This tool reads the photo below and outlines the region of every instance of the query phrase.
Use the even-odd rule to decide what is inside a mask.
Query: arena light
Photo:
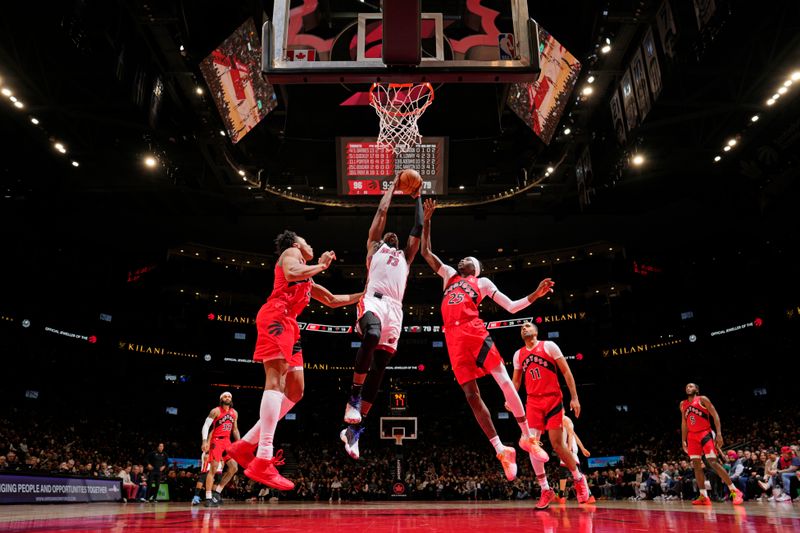
[[[611,51],[611,47],[610,44],[606,44],[600,50],[602,54],[607,54]]]
[[[727,152],[731,150],[731,147],[726,145],[723,149],[726,153]]]
[[[464,190],[465,188],[465,186],[463,185],[459,185],[459,190]]]
[[[245,174],[246,174],[244,170],[239,170],[238,173],[240,176],[245,176]]]
[[[593,92],[593,88],[589,86],[583,88],[582,93],[584,96],[588,96],[592,94]]]
[[[71,165],[76,168],[80,166],[79,162],[75,160],[73,160],[72,162],[71,160]]]
[[[714,162],[719,162],[721,160],[721,156],[718,155],[714,157]]]
[[[3,96],[10,97],[13,95],[13,92],[9,89],[5,87],[0,90],[0,94],[1,92]]]
[[[10,96],[9,99],[12,103],[15,103],[19,100],[14,96]]]
[[[751,118],[751,122],[757,122],[759,119],[760,118],[759,115],[753,115]]]
[[[225,135],[226,137],[226,134],[224,130],[219,130],[219,134],[224,137]]]
[[[319,186],[318,189],[320,190],[324,190],[324,186]]]
[[[247,177],[244,177],[242,178],[244,182],[247,182],[248,181]]]
[[[595,80],[595,76],[591,75],[587,78],[587,83],[592,84]]]
[[[24,106],[22,102],[20,101],[15,101],[13,105],[19,109],[22,109]]]
[[[800,80],[800,71],[796,71],[792,73],[790,78],[792,81],[796,81]]]
[[[771,106],[775,103],[775,100],[773,99],[769,99],[766,101],[766,105]]]
[[[37,125],[39,124],[39,120],[35,117],[31,117],[30,120],[32,124]]]
[[[568,127],[564,129],[564,133],[565,135],[569,135],[571,133],[571,129]]]
[[[196,94],[198,95],[202,95],[203,93],[203,89],[201,87],[197,86],[195,89]]]
[[[635,166],[640,166],[644,164],[645,160],[645,158],[640,154],[638,154],[633,157],[632,162]]]
[[[780,87],[777,92],[782,95],[786,93],[788,90],[788,88],[784,86],[785,87]]]
[[[54,145],[54,148],[59,152],[63,154],[67,153],[66,152],[66,149],[64,145],[62,143],[58,142],[57,141]]]
[[[727,145],[731,147],[735,146],[737,144],[737,140],[735,139],[730,139],[729,141],[728,139]]]
[[[546,170],[548,173],[552,173],[554,171],[554,167],[550,166],[548,166]]]
[[[780,94],[776,93],[772,95],[771,99],[774,100],[778,100],[781,96]]]
[[[144,159],[144,163],[146,167],[150,168],[154,168],[157,164],[157,160],[152,156],[146,156]]]
[[[785,87],[790,87],[793,83],[794,82],[790,79],[788,80],[786,80],[783,85]]]

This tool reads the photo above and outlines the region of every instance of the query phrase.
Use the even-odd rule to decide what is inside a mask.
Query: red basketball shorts
[[[526,404],[526,414],[529,427],[542,432],[554,429],[558,429],[562,427],[563,406],[563,399],[561,393],[536,396],[528,396]]]
[[[504,363],[491,337],[480,319],[476,319],[466,324],[454,325],[448,325],[445,330],[445,338],[451,364],[457,381],[460,385],[488,374],[499,365]]]
[[[256,317],[257,337],[253,359],[257,361],[267,361],[277,359],[285,359],[290,367],[303,367],[303,361],[299,327],[295,319],[287,315],[281,310],[276,310],[264,304]]]
[[[704,455],[707,457],[716,457],[715,434],[710,430],[699,432],[689,432],[687,436],[687,446],[689,455],[691,459],[699,459]]]

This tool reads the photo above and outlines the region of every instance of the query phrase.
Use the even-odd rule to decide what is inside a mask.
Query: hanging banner
[[[644,51],[644,59],[649,79],[651,92],[654,101],[657,99],[662,89],[662,81],[661,72],[655,45],[652,28],[648,28],[643,40],[642,47]]]
[[[638,111],[630,69],[628,69],[623,76],[620,86],[620,89],[622,93],[622,100],[625,113],[628,130],[629,131],[633,130],[638,124]]]
[[[693,0],[694,8],[699,31],[702,30],[713,16],[716,10],[715,0]]]
[[[593,180],[593,175],[591,163],[591,158],[588,145],[586,146],[581,156],[576,163],[575,169],[578,194],[579,205],[582,211],[591,203],[591,198],[594,193]]]
[[[645,70],[645,66],[641,49],[638,49],[632,60],[630,69],[633,76],[633,82],[639,111],[640,121],[643,122],[651,107],[651,102],[649,89],[647,83],[647,79]]]
[[[663,50],[666,57],[671,59],[675,57],[676,53],[677,30],[671,8],[668,0],[664,1],[657,12],[656,17],[657,26]]]
[[[618,142],[622,145],[626,145],[626,129],[620,100],[618,91],[614,90],[614,94],[610,101],[610,106],[612,119]]]

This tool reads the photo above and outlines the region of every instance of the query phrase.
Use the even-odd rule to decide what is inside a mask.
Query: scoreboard
[[[336,139],[338,182],[338,191],[340,195],[381,195],[386,190],[401,169],[410,168],[417,170],[423,179],[423,194],[432,194],[441,195],[446,194],[447,137],[423,137],[422,142],[409,152],[396,154],[378,147],[375,138],[339,137]]]

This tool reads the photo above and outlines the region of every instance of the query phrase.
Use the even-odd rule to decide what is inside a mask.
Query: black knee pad
[[[362,337],[362,343],[375,341],[374,342],[376,346],[380,338],[381,332],[381,323],[377,316],[372,311],[367,311],[359,320],[358,324]]]

